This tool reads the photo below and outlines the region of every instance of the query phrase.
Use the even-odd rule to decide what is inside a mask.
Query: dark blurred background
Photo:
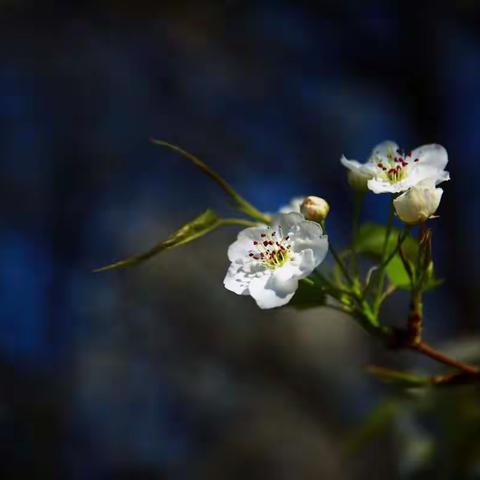
[[[478,221],[480,195],[475,176],[480,175],[480,35],[478,2],[383,2],[221,1],[127,1],[65,2],[2,0],[0,6],[0,180],[2,193],[0,235],[0,479],[311,479],[480,478],[480,459],[456,464],[456,451],[473,442],[450,437],[431,418],[421,422],[407,409],[359,454],[344,456],[345,441],[374,407],[393,394],[363,372],[371,361],[434,373],[439,368],[412,356],[387,354],[347,318],[324,309],[298,313],[290,308],[263,312],[251,300],[227,292],[221,284],[227,267],[226,248],[237,233],[233,226],[159,257],[139,269],[93,274],[90,269],[147,248],[208,207],[224,212],[228,208],[221,191],[176,154],[148,143],[151,136],[175,142],[201,156],[259,208],[273,212],[295,195],[317,194],[331,202],[330,235],[340,247],[349,234],[350,194],[339,159],[342,153],[364,162],[375,143],[391,138],[406,148],[437,141],[449,151],[451,175],[434,229],[437,269],[448,282],[426,298],[427,338],[437,345],[452,338],[473,337],[478,326],[480,228]],[[381,221],[386,217],[386,197],[369,195],[364,218]],[[384,310],[389,322],[402,321],[407,306],[403,295]],[[471,392],[469,412],[478,410],[478,392]],[[467,420],[478,433],[480,424]]]

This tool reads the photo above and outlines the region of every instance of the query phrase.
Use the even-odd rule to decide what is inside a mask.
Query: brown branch
[[[459,385],[466,385],[474,383],[480,382],[480,375],[478,374],[474,375],[463,372],[456,372],[452,373],[443,375],[439,375],[431,377],[430,381],[432,385],[440,386]]]
[[[444,364],[455,368],[465,373],[472,375],[480,375],[480,367],[475,366],[450,357],[436,350],[425,342],[420,340],[419,342],[413,343],[409,345],[409,348],[417,352],[427,356],[432,359]]]

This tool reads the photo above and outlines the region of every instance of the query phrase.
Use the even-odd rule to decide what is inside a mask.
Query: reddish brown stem
[[[409,344],[414,345],[420,343],[422,334],[423,324],[421,293],[417,290],[412,292],[412,295],[409,314],[407,321],[408,340]]]
[[[446,355],[436,350],[432,347],[423,341],[421,341],[410,345],[410,348],[413,350],[423,354],[441,363],[448,365],[468,374],[472,375],[476,375],[480,374],[480,368],[476,366],[457,360]]]
[[[456,372],[448,374],[442,375],[438,375],[431,378],[431,384],[439,386],[462,385],[466,385],[475,383],[480,382],[480,375],[474,375],[468,374],[464,372]]]

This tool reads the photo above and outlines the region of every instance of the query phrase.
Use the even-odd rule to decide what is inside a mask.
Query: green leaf
[[[188,160],[221,187],[224,191],[235,203],[238,210],[263,223],[270,223],[271,217],[261,212],[249,202],[240,195],[227,181],[200,159],[191,153],[178,146],[165,141],[155,139],[151,139],[151,142],[156,145],[164,146],[178,153]]]
[[[355,247],[355,250],[359,253],[369,254],[376,257],[381,258],[383,251],[384,241],[387,228],[386,226],[373,223],[366,223],[360,226]],[[408,236],[404,241],[402,246],[409,258],[415,256],[418,251],[418,243],[413,237]],[[388,252],[393,251],[397,246],[398,236],[401,232],[400,228],[392,227],[387,247]]]
[[[95,269],[94,272],[98,272],[115,269],[135,266],[166,250],[185,244],[208,233],[223,224],[223,222],[212,209],[208,209],[190,222],[184,225],[167,239],[158,243],[150,249],[143,253],[135,255],[112,264]]]
[[[294,296],[288,305],[300,310],[304,310],[325,305],[326,301],[326,294],[321,280],[316,277],[314,278],[309,277],[309,278],[299,281],[299,286]]]
[[[391,283],[400,288],[406,289],[410,289],[410,279],[400,258],[399,255],[395,255],[392,259],[387,266],[385,270],[388,277]]]
[[[382,256],[387,227],[385,226],[372,223],[365,223],[359,229],[357,240],[355,247],[357,253],[367,255],[372,257],[376,260],[381,260]],[[406,289],[410,289],[410,279],[401,259],[397,253],[390,261],[385,270],[390,282],[397,287]],[[418,251],[418,243],[412,236],[407,236],[402,244],[402,248],[407,258],[415,261]],[[387,253],[392,252],[397,248],[399,236],[403,230],[393,227],[391,231],[387,245]]]

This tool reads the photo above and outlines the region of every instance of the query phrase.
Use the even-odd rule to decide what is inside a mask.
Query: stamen
[[[279,237],[275,231],[267,234],[263,233],[259,236],[266,239],[261,241],[253,240],[252,244],[256,247],[257,251],[248,252],[249,257],[255,260],[260,260],[267,268],[279,268],[291,259],[292,254],[291,249],[291,245],[284,242],[289,239],[288,235],[285,240],[281,238],[281,228],[279,227],[280,236]],[[273,239],[277,237],[277,241]]]

